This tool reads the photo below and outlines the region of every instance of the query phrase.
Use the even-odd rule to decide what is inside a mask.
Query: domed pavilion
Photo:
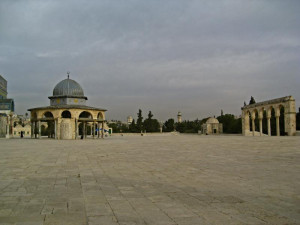
[[[86,106],[86,102],[88,99],[84,94],[82,87],[75,80],[70,79],[68,74],[68,78],[63,80],[57,84],[53,90],[53,96],[48,97],[50,100],[50,106],[34,108],[27,110],[31,112],[31,130],[32,128],[31,137],[34,138],[41,138],[41,122],[48,122],[48,136],[57,139],[77,139],[81,137],[86,138],[88,128],[93,138],[100,137],[100,132],[102,139],[105,123],[105,109]]]
[[[211,117],[207,119],[206,123],[202,125],[202,134],[208,134],[206,135],[213,134],[219,134],[223,133],[223,124],[219,122],[216,118]]]

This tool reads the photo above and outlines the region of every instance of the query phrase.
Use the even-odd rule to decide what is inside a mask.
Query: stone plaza
[[[152,135],[148,134],[144,136],[134,135],[117,135],[101,139],[70,140],[36,139],[0,139],[0,225],[135,225],[183,225],[218,224],[300,224],[300,137],[264,137],[177,135],[172,134]]]

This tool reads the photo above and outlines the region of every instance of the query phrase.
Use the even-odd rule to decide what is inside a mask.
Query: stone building
[[[223,125],[220,123],[219,122],[216,118],[212,118],[212,117],[208,119],[205,124],[202,125],[202,134],[219,134],[223,133]]]
[[[7,82],[0,74],[0,113],[8,115],[11,115],[14,111],[14,100],[12,99],[8,99],[7,96]]]
[[[295,99],[291,96],[285,96],[287,97],[278,98],[274,99],[247,105],[241,108],[242,112],[242,129],[243,135],[248,136],[261,136],[265,135],[263,132],[263,120],[266,119],[267,121],[267,135],[271,137],[271,129],[276,129],[276,135],[280,137],[280,133],[283,133],[289,136],[293,136],[296,135],[296,114]],[[258,117],[259,123],[259,130],[255,130],[255,121]],[[276,127],[271,127],[271,119],[273,119],[276,118]],[[280,121],[281,117],[284,121],[284,127],[280,127]],[[280,114],[283,110],[283,115]]]
[[[53,126],[50,136],[52,136],[56,139],[76,139],[80,137],[86,138],[88,129],[93,137],[100,137],[100,132],[103,139],[105,124],[105,109],[86,106],[87,97],[84,94],[82,87],[74,80],[70,79],[68,74],[68,78],[58,83],[53,90],[53,95],[49,97],[50,101],[50,106],[28,109],[31,113],[31,138],[41,138],[41,123],[46,121],[49,125],[49,129]]]
[[[5,138],[7,133],[7,115],[5,114],[0,114],[0,138]]]
[[[31,137],[31,125],[29,124],[27,124],[23,126],[21,124],[17,124],[17,125],[13,127],[13,136],[16,136],[20,137],[21,133],[22,131],[24,136],[25,137]]]
[[[0,99],[6,99],[7,97],[7,82],[0,74]]]
[[[12,99],[8,99],[7,96],[7,82],[0,74],[0,137],[5,137],[7,138],[12,137],[13,133],[12,134],[12,129],[13,125],[12,124],[12,120],[14,113],[14,100]]]

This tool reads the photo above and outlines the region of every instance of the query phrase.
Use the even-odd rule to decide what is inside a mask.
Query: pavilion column
[[[104,121],[102,121],[102,129],[101,138],[104,138]]]
[[[263,132],[262,123],[262,118],[259,118],[259,125],[260,135],[261,137]]]
[[[9,131],[10,137],[13,137],[14,133],[13,132],[14,123],[13,125],[13,117],[11,113],[11,116],[8,118],[10,118],[9,123],[10,121]]]
[[[93,121],[93,140],[95,137],[95,121]]]
[[[242,124],[243,125],[242,132],[243,130],[243,135],[245,135],[250,134],[250,130],[249,119],[249,115],[247,111],[245,114],[244,112],[244,115],[243,120],[244,120]]]
[[[35,121],[34,124],[34,137],[36,140],[37,136],[36,130],[37,126],[37,121]]]
[[[54,119],[54,139],[58,139],[57,136],[57,121],[58,120]]]
[[[276,116],[276,130],[277,136],[280,136],[280,127],[279,120],[279,116]]]
[[[255,117],[252,117],[252,131],[254,137],[255,135]]]
[[[85,121],[81,122],[83,123],[83,138],[86,138],[86,122]]]
[[[39,119],[38,124],[38,137],[40,140],[41,136],[41,122]]]
[[[75,139],[77,139],[78,131],[78,123],[76,118],[75,120]]]
[[[268,136],[271,136],[271,126],[270,117],[267,117],[268,133]]]
[[[31,122],[31,137],[33,140],[34,136],[34,122]]]
[[[98,121],[97,126],[98,129],[97,134],[98,138],[100,138],[100,123]]]
[[[10,136],[10,116],[7,116],[7,120],[6,133],[6,138],[9,138]]]
[[[76,132],[79,137],[79,121],[77,120]]]

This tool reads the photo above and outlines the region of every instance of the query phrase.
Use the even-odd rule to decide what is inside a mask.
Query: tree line
[[[109,127],[112,128],[114,133],[129,133],[152,132],[159,132],[161,126],[163,132],[171,132],[176,131],[182,133],[198,133],[199,130],[201,130],[202,125],[206,122],[208,118],[205,118],[201,120],[198,119],[190,121],[191,120],[185,120],[180,123],[176,122],[172,117],[161,124],[160,124],[158,120],[154,118],[152,113],[150,110],[147,117],[144,121],[141,108],[138,110],[137,116],[137,120],[133,120],[131,124],[125,124],[120,121],[114,121],[108,124]],[[241,122],[241,118],[236,119],[234,115],[228,114],[223,115],[223,112],[221,112],[221,116],[217,117],[220,123],[223,123],[223,133],[242,133]]]
[[[153,118],[153,115],[151,111],[149,111],[148,116],[144,121],[143,118],[142,111],[140,108],[137,114],[137,119],[135,122],[134,118],[130,125],[126,124],[125,124],[120,121],[115,121],[112,123],[108,123],[108,126],[113,129],[114,134],[115,133],[131,133],[150,132],[159,132],[160,130],[160,126],[161,126],[158,120]]]
[[[137,114],[137,121],[133,120],[130,125],[125,124],[120,121],[116,121],[113,123],[109,123],[108,126],[112,128],[114,133],[119,133],[121,132],[126,133],[155,132],[159,132],[162,125],[162,132],[171,132],[176,131],[182,133],[198,133],[198,131],[202,129],[202,125],[205,124],[208,118],[192,120],[185,120],[180,123],[176,122],[173,118],[167,119],[164,123],[160,124],[158,120],[153,118],[153,115],[151,111],[149,111],[148,116],[144,121],[143,118],[142,111],[140,108]],[[234,134],[242,133],[242,118],[237,118],[231,114],[224,114],[222,109],[221,111],[221,115],[217,117],[218,121],[223,124],[223,133]],[[276,136],[276,124],[275,113],[272,109],[271,124],[271,134]],[[280,124],[280,129],[281,135],[284,135],[284,111],[285,110],[281,109]],[[267,125],[266,112],[264,112],[263,123],[263,133],[267,134]],[[300,107],[299,111],[296,115],[296,129],[300,131]],[[256,116],[255,121],[255,130],[259,132],[259,123],[258,116]],[[257,103],[252,95],[249,102],[249,105]],[[252,131],[252,124],[250,120],[250,128]],[[244,102],[244,106],[247,104]]]

